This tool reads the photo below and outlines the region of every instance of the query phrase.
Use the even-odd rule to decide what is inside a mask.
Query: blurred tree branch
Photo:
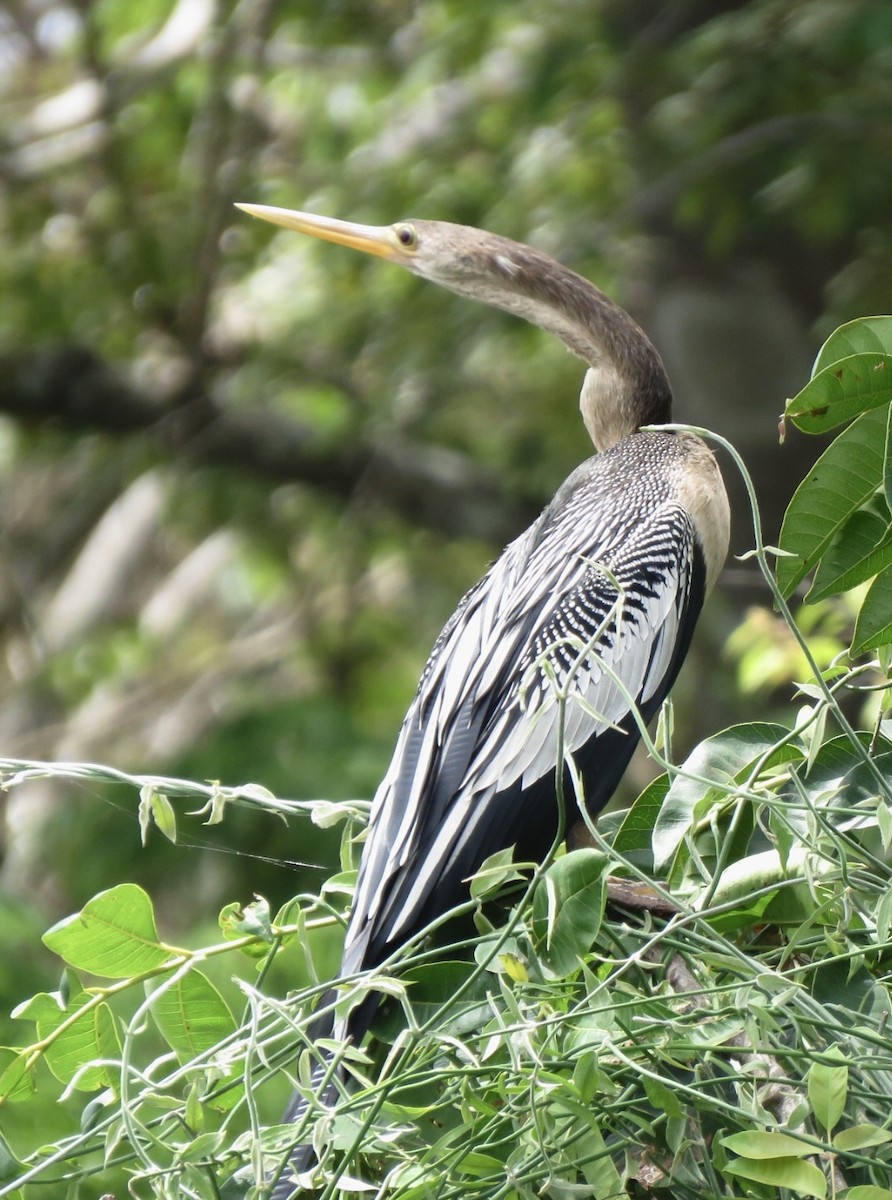
[[[164,404],[139,393],[93,351],[76,345],[62,345],[0,356],[0,411],[30,426],[54,424],[76,433],[96,431],[117,437],[140,434],[152,437],[163,453],[199,466],[234,469],[277,483],[295,482],[313,486],[341,499],[380,504],[412,522],[449,535],[468,535],[499,543],[510,539],[534,515],[536,506],[507,498],[497,477],[456,452],[391,434],[386,441],[361,437],[334,445],[297,423],[269,410],[227,411],[193,381],[172,402]]]

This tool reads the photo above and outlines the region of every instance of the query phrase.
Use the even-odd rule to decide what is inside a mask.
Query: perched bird
[[[657,351],[634,321],[590,282],[533,248],[469,227],[418,219],[375,228],[274,207],[243,204],[240,209],[277,225],[377,255],[458,293],[517,315],[551,332],[588,365],[579,398],[582,418],[598,453],[574,470],[537,521],[511,545],[463,599],[436,642],[399,734],[391,765],[375,796],[343,953],[344,976],[379,966],[394,950],[468,895],[468,880],[491,853],[514,845],[518,861],[542,860],[558,832],[557,771],[564,769],[568,827],[578,803],[561,753],[574,759],[589,813],[595,815],[611,797],[639,739],[630,696],[646,722],[657,712],[685,658],[699,611],[727,556],[730,518],[726,493],[713,455],[700,439],[688,433],[640,429],[671,421],[671,387]],[[362,1004],[333,1033],[360,1041],[374,1014],[373,999]],[[283,1176],[273,1196],[280,1200],[291,1195],[295,1184]],[[291,1166],[304,1169],[311,1158],[299,1148]]]

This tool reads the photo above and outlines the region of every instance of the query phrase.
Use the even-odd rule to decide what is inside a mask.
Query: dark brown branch
[[[164,454],[196,465],[230,469],[263,478],[271,483],[302,482],[342,499],[382,505],[414,523],[451,535],[471,535],[500,545],[514,536],[535,514],[535,507],[507,499],[497,478],[454,451],[408,441],[397,436],[375,442],[361,437],[336,445],[320,441],[312,431],[267,409],[233,412],[220,408],[208,394],[192,390],[172,407],[140,394],[91,351],[77,346],[60,346],[0,357],[0,411],[30,426],[53,424],[73,432],[98,431],[117,438],[139,434],[153,439]]]

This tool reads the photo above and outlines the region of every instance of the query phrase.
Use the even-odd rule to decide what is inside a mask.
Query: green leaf
[[[799,1158],[775,1158],[763,1161],[746,1158],[739,1158],[729,1162],[724,1169],[727,1173],[757,1182],[787,1188],[802,1195],[823,1200],[826,1194],[826,1180],[822,1171],[816,1166]]]
[[[551,865],[537,888],[533,900],[533,932],[540,944],[540,953],[544,964],[557,978],[564,978],[577,969],[583,956],[589,951],[600,927],[606,899],[604,878],[608,863],[605,856],[591,848],[586,847],[570,852]]]
[[[170,986],[158,988],[151,1004],[152,1015],[159,1030],[182,1063],[197,1057],[234,1031],[236,1027],[231,1011],[222,996],[208,978],[198,970],[193,970]]]
[[[140,790],[140,798],[138,814],[142,845],[146,844],[150,827],[153,822],[167,839],[176,844],[177,837],[176,813],[167,796],[157,790],[153,784],[145,784]]]
[[[43,942],[66,962],[75,968],[108,978],[128,978],[160,967],[171,960],[171,951],[159,943],[151,901],[143,889],[133,883],[125,883],[100,893],[88,902],[80,912],[62,920],[43,935]]]
[[[892,1138],[892,1131],[877,1126],[870,1123],[863,1123],[839,1131],[833,1139],[833,1145],[835,1149],[841,1152],[853,1151],[888,1143]]]
[[[152,801],[152,815],[155,823],[161,833],[170,841],[175,844],[177,840],[177,830],[176,813],[168,797],[161,793],[155,792]]]
[[[667,863],[690,830],[714,806],[724,801],[730,789],[747,778],[758,760],[790,732],[780,725],[754,722],[731,727],[707,739],[698,745],[683,765],[682,772],[671,783],[653,830],[653,852],[655,866],[658,870]],[[769,758],[771,763],[789,761],[801,757],[801,750],[788,743]],[[689,774],[699,778],[686,778]]]
[[[645,1092],[652,1106],[661,1112],[665,1112],[669,1118],[684,1118],[684,1109],[675,1092],[668,1086],[658,1079],[645,1075],[642,1079]]]
[[[784,596],[789,596],[806,574],[816,566],[848,519],[874,496],[883,482],[886,411],[878,409],[865,414],[840,434],[821,456],[796,490],[786,510],[778,544],[790,557],[781,557],[777,564],[777,580]]]
[[[886,888],[881,894],[874,913],[876,924],[877,942],[881,944],[886,943],[889,939],[892,928],[892,889]],[[888,807],[885,802],[881,800],[877,810],[888,813]]]
[[[749,1159],[764,1160],[777,1158],[806,1157],[814,1154],[814,1148],[801,1139],[794,1138],[784,1133],[775,1131],[753,1131],[741,1132],[723,1137],[722,1144],[733,1153]]]
[[[851,653],[855,655],[892,643],[892,571],[887,570],[882,574],[877,576],[870,588],[859,611],[852,640]]]
[[[613,1161],[594,1114],[590,1112],[581,1112],[581,1118],[577,1127],[582,1126],[582,1133],[575,1132],[573,1138],[575,1153],[578,1157],[580,1169],[593,1197],[612,1197],[620,1200],[627,1195],[624,1180]],[[554,1194],[559,1194],[556,1188]]]
[[[16,1009],[13,1014],[16,1018],[35,1021],[37,1040],[48,1043],[43,1052],[43,1057],[52,1073],[60,1082],[68,1084],[76,1077],[78,1090],[90,1091],[113,1082],[108,1068],[103,1065],[84,1070],[92,1060],[118,1058],[120,1047],[115,1022],[109,1006],[104,1003],[97,1004],[80,985],[78,980],[69,974],[63,991],[55,993],[38,993]]]
[[[892,316],[881,315],[877,316],[857,318],[838,327],[828,338],[819,351],[812,370],[812,377],[840,361],[861,353],[883,353],[892,354]]]
[[[807,1094],[813,1112],[817,1120],[830,1135],[844,1112],[848,1090],[848,1068],[838,1047],[832,1046],[826,1052],[825,1057],[840,1061],[838,1066],[823,1062],[814,1062],[809,1070],[807,1077]]]
[[[4,1103],[24,1100],[32,1097],[36,1090],[33,1056],[31,1050],[17,1051],[3,1046],[0,1050],[0,1098]]]
[[[492,986],[476,969],[474,963],[457,960],[446,960],[408,968],[399,975],[406,988],[403,1003],[419,1026],[433,1020],[437,1021],[439,1030],[450,1034],[476,1027],[491,1014],[486,998],[487,990]],[[383,1042],[392,1042],[405,1033],[406,1018],[401,1005],[390,1005],[375,1018],[374,1035]],[[466,986],[470,978],[477,975],[471,987]],[[461,988],[462,992],[459,1001],[454,998]]]
[[[517,868],[514,862],[514,847],[510,846],[487,857],[473,876],[470,883],[470,894],[473,899],[479,900],[499,892],[507,883],[523,879],[523,874]]]
[[[819,564],[812,586],[806,598],[808,603],[814,603],[830,595],[841,593],[862,583],[883,571],[892,564],[892,528],[889,511],[883,496],[877,493],[842,525]]]
[[[805,433],[823,433],[870,410],[892,401],[892,354],[871,352],[856,354],[836,362],[817,373],[794,398],[788,401],[784,416]]]
[[[892,1190],[882,1187],[874,1185],[857,1185],[846,1190],[844,1194],[845,1200],[892,1200]]]
[[[20,1171],[23,1165],[15,1156],[5,1138],[0,1133],[0,1182],[13,1179]]]
[[[666,773],[655,778],[641,793],[625,814],[612,842],[613,849],[618,853],[626,855],[642,851],[650,852],[652,835],[660,811],[670,786],[670,780]]]

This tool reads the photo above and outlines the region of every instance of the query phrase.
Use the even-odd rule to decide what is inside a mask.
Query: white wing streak
[[[344,969],[360,968],[369,936],[388,941],[411,929],[426,897],[473,842],[500,815],[491,811],[492,797],[515,786],[527,787],[556,769],[560,693],[565,694],[564,750],[573,753],[629,716],[628,694],[642,704],[658,694],[671,668],[689,596],[694,565],[694,537],[686,512],[668,498],[670,489],[655,483],[645,504],[617,504],[595,479],[606,456],[599,456],[569,480],[566,491],[533,527],[508,547],[486,577],[468,594],[438,640],[400,734],[391,766],[376,795],[348,939]],[[499,847],[483,844],[481,857]]]

